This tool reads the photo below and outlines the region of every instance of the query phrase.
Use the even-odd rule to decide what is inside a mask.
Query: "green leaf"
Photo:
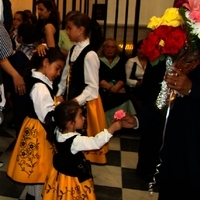
[[[156,66],[159,62],[160,61],[161,61],[165,60],[166,56],[165,55],[161,55],[160,57],[155,60],[151,62],[150,62],[152,66]]]

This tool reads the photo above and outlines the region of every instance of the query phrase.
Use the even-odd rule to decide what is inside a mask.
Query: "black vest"
[[[46,84],[46,83],[41,80],[37,78],[31,77],[28,82],[29,83],[26,83],[27,88],[27,92],[29,95],[32,88],[34,85],[35,84],[40,82],[41,83],[45,84],[45,85],[48,89],[53,100],[54,98],[53,90]],[[28,117],[36,119],[38,119],[38,118],[36,114],[34,109],[33,102],[29,97],[28,100],[28,107],[27,105],[28,109],[27,112]]]
[[[91,168],[89,163],[90,162],[86,160],[82,152],[79,152],[75,154],[72,154],[70,150],[72,142],[76,136],[74,136],[64,141],[66,142],[55,142],[56,148],[58,152],[58,153],[55,154],[53,158],[53,165],[56,170],[61,173],[66,175],[74,177],[78,177],[79,181],[82,182],[90,178],[92,178],[91,172]]]
[[[86,55],[91,49],[90,45],[89,45],[85,47],[80,54],[77,59],[73,62],[70,61],[71,60],[71,56],[75,46],[73,46],[70,52],[69,59],[70,69],[71,67],[70,72],[69,89],[68,100],[72,99],[80,95],[84,89],[87,85],[86,83],[85,85],[84,70],[84,60]]]

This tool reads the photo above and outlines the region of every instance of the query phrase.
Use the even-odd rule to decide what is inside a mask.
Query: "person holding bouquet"
[[[200,151],[199,147],[200,139],[200,94],[199,90],[200,84],[200,67],[198,66],[187,75],[183,74],[177,67],[173,67],[174,75],[165,74],[165,80],[169,88],[174,89],[179,92],[182,96],[177,97],[170,112],[167,125],[162,149],[160,155],[162,161],[161,165],[158,169],[159,171],[160,181],[159,200],[186,200],[190,199],[195,200],[200,200],[200,195],[199,191],[200,185]],[[153,112],[149,110],[149,114],[145,116],[140,114],[136,117],[129,115],[122,119],[122,126],[128,128],[133,128],[138,126],[137,119],[139,122],[139,126],[152,126],[157,124],[160,116],[160,112]]]
[[[155,104],[157,109],[147,110],[148,114],[138,113],[137,117],[128,115],[122,120],[122,126],[128,128],[157,126],[161,115],[165,114],[165,120],[163,127],[162,144],[160,148],[160,163],[156,166],[153,182],[149,185],[156,184],[159,176],[159,195],[158,200],[200,200],[200,195],[199,191],[200,185],[200,151],[199,147],[200,141],[200,94],[199,90],[200,84],[200,54],[199,50],[200,46],[200,41],[198,25],[200,21],[199,15],[200,11],[200,5],[199,1],[189,0],[188,3],[183,4],[183,7],[179,10],[175,8],[171,8],[166,10],[164,17],[156,19],[152,18],[150,25],[153,30],[152,34],[157,38],[158,28],[167,28],[171,32],[165,32],[159,40],[159,48],[153,50],[157,50],[157,56],[151,59],[152,65],[165,59],[167,68],[161,87],[160,99]],[[175,17],[185,26],[180,27],[179,31],[186,40],[180,47],[178,51],[174,52],[175,48],[169,49],[170,45],[178,47],[179,43],[171,43],[173,34],[169,37],[174,30],[178,30],[174,24],[178,25],[180,23],[174,23],[175,19],[171,20],[170,16]],[[153,47],[156,44],[155,41],[150,41],[147,37],[146,44],[151,42]],[[160,27],[163,26],[173,26],[171,27]],[[173,12],[174,16],[169,14]],[[162,40],[167,38],[171,40]],[[154,54],[148,54],[150,57]],[[152,186],[149,191],[152,192]],[[169,50],[168,53],[164,50]],[[169,59],[169,54],[172,59]],[[168,23],[168,25],[164,24],[162,23]]]

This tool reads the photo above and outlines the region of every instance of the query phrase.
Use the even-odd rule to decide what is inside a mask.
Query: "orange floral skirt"
[[[86,107],[87,105],[87,135],[90,136],[94,136],[98,133],[107,128],[106,118],[105,115],[100,96],[98,96],[98,98],[87,102]],[[107,160],[106,159],[106,154],[109,150],[109,147],[107,142],[101,149],[97,150],[90,151],[84,152],[86,159],[93,163],[102,164],[106,164]]]
[[[94,187],[92,179],[89,179],[81,183],[79,181],[77,177],[74,177],[68,176],[58,172],[54,167],[52,167],[44,185],[42,196],[43,196],[43,200],[76,200],[74,199],[80,200],[78,199],[96,200],[96,197],[94,191]]]
[[[47,173],[52,165],[52,161],[54,152],[53,146],[47,141],[46,136],[46,132],[40,121],[32,118],[26,117],[21,128],[19,135],[10,160],[7,172],[8,176],[14,180],[23,183],[44,183],[47,175]]]

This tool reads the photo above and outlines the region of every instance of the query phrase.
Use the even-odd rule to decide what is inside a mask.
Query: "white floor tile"
[[[19,199],[20,200],[25,200],[25,199],[27,192],[27,186],[26,186]]]
[[[138,157],[138,153],[130,152],[121,151],[121,166],[124,167],[134,169],[136,169],[137,165]]]
[[[154,193],[153,195],[149,195],[151,194],[147,191],[135,190],[126,189],[122,189],[122,199],[125,200],[157,200],[158,198],[158,193]]]
[[[120,138],[116,137],[112,137],[109,142],[109,149],[112,150],[118,150],[119,152],[120,148]]]
[[[92,172],[94,180],[94,184],[98,185],[114,187],[120,188],[122,187],[121,174],[121,169],[120,167],[108,166],[102,166],[92,165]]]
[[[0,200],[19,200],[16,198],[12,198],[8,197],[0,196]]]

